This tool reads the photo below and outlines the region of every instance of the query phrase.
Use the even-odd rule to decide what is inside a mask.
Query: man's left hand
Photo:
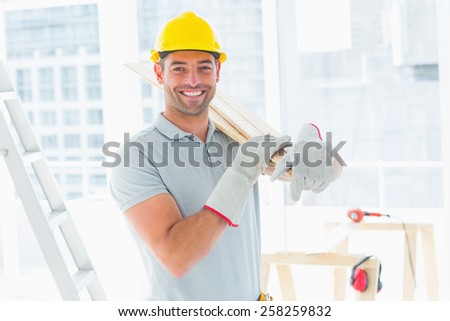
[[[292,167],[291,192],[291,196],[294,201],[298,201],[303,190],[311,190],[314,192],[319,193],[326,189],[330,183],[339,177],[342,171],[342,166],[333,158],[331,146],[327,146],[321,137],[320,130],[314,124],[305,124],[301,129],[297,140],[293,147],[287,152],[278,164],[271,176],[271,182],[279,177]]]

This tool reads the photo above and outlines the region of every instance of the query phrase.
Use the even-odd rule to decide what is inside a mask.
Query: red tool
[[[367,212],[363,211],[360,209],[350,209],[347,211],[347,215],[352,221],[357,222],[361,222],[365,215],[366,216],[374,216],[379,217],[383,216],[390,217],[390,215],[386,214],[377,213],[371,212]]]

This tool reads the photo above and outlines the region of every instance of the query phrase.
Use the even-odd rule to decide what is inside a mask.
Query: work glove
[[[286,172],[290,168],[292,168],[291,189],[291,196],[294,201],[298,201],[303,190],[311,190],[314,192],[319,193],[326,189],[330,183],[339,177],[342,171],[342,166],[333,158],[332,151],[332,146],[327,146],[321,137],[320,131],[314,124],[305,124],[301,129],[297,140],[293,147],[289,149],[280,161],[271,176],[271,181],[273,181]]]
[[[238,227],[242,214],[242,206],[250,191],[260,175],[266,168],[269,165],[271,156],[277,151],[287,146],[291,145],[289,136],[283,136],[278,138],[268,135],[264,136],[259,136],[251,139],[240,146],[234,159],[231,165],[225,172],[213,191],[206,203],[204,207],[226,220],[230,227]]]

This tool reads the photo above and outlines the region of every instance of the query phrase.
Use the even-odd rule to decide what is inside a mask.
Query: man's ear
[[[163,72],[162,68],[159,63],[155,63],[154,66],[154,70],[157,80],[160,85],[162,85],[164,84],[163,77]]]
[[[220,77],[221,62],[220,61],[216,61],[216,82],[219,82],[220,78]]]

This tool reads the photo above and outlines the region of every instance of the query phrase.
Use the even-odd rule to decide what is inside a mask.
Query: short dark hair
[[[169,53],[176,52],[174,51],[164,51],[159,53],[160,57],[160,60],[157,62],[160,66],[162,70],[163,71],[164,71],[164,67],[165,61]],[[219,53],[207,51],[203,51],[212,54],[213,56],[216,60],[217,61],[220,55]]]
[[[165,59],[166,61],[167,54],[163,56],[160,55],[160,60],[156,63],[159,64],[162,70],[163,71],[164,71]]]

